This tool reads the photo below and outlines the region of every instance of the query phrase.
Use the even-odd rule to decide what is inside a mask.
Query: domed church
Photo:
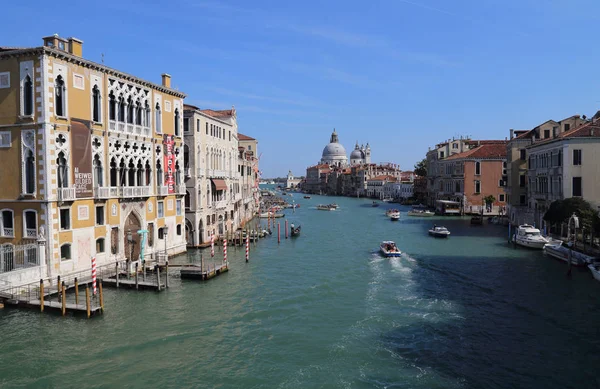
[[[339,143],[339,139],[335,129],[334,129],[330,139],[330,143],[324,147],[320,163],[332,166],[344,167],[348,166],[348,160],[346,151],[343,145]],[[355,148],[350,155],[350,165],[368,164],[371,160],[371,152],[369,144],[367,143],[366,147],[363,145],[359,146],[357,141]]]

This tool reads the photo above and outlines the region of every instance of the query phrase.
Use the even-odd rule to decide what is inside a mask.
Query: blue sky
[[[74,36],[84,40],[84,58],[99,62],[103,52],[106,65],[158,83],[162,72],[171,73],[174,86],[188,94],[187,102],[211,109],[237,108],[240,132],[258,138],[264,176],[284,175],[289,168],[297,175],[304,175],[306,167],[317,162],[334,126],[349,154],[355,142],[371,142],[373,161],[399,163],[403,169],[411,169],[415,162],[423,158],[429,146],[453,136],[470,135],[475,138],[504,139],[511,128],[528,129],[551,118],[557,120],[576,114],[593,115],[600,106],[597,84],[599,64],[596,44],[600,6],[598,0],[472,0],[270,1],[203,1],[199,0],[70,2],[66,1],[9,3],[2,6],[5,14],[27,16],[7,19],[0,26],[0,45],[40,46],[42,36],[58,33],[65,37]]]

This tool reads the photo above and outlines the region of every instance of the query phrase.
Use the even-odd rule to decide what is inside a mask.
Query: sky
[[[188,94],[185,102],[209,109],[237,109],[239,132],[257,138],[263,177],[284,176],[289,169],[297,176],[304,175],[307,167],[318,162],[334,127],[348,155],[357,143],[370,142],[373,162],[392,162],[407,170],[424,157],[429,147],[452,137],[469,136],[475,139],[505,139],[511,129],[529,129],[550,119],[558,120],[577,114],[592,116],[600,107],[598,91],[599,51],[595,46],[600,18],[600,3],[596,0],[400,0],[340,1],[210,0],[130,1],[104,0],[100,1],[6,2],[3,13],[27,17],[5,18],[0,25],[0,46],[41,46],[42,37],[56,33],[64,37],[74,36],[82,40],[84,57],[150,81],[160,84],[160,75],[165,72],[172,75],[172,86]]]

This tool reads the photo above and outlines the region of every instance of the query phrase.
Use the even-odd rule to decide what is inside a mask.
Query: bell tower
[[[338,135],[337,134],[335,128],[334,129],[330,139],[330,143],[339,143]]]

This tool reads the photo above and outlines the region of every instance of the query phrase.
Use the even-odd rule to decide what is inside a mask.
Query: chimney
[[[512,140],[514,136],[514,129],[510,129],[510,139]]]
[[[160,76],[162,76],[162,86],[166,87],[167,88],[171,88],[171,77],[169,74],[165,73],[164,73]]]
[[[80,40],[74,37],[70,37],[69,39],[68,37],[68,52],[72,54],[79,57],[82,57],[82,47],[83,41]]]

